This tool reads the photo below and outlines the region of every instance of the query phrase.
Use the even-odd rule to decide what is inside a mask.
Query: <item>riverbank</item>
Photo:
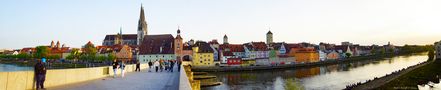
[[[378,89],[418,89],[418,85],[426,85],[430,82],[438,82],[438,84],[440,79],[439,77],[441,74],[441,69],[439,69],[439,66],[441,66],[441,61],[437,60],[438,61],[433,61],[433,62],[421,67],[415,69],[405,74],[400,76],[393,80],[389,82],[384,84],[377,88]]]
[[[376,89],[383,85],[384,85],[389,82],[396,79],[401,76],[406,74],[421,67],[423,67],[427,65],[432,63],[434,61],[426,61],[421,63],[420,63],[416,65],[405,68],[402,69],[391,73],[386,75],[382,77],[376,77],[372,80],[367,80],[366,82],[362,83],[361,82],[356,84],[347,86],[346,89],[349,90],[367,90]],[[410,82],[412,82],[411,80]]]
[[[286,65],[270,66],[232,66],[220,67],[216,66],[208,67],[198,67],[194,66],[192,67],[192,71],[203,72],[218,72],[237,71],[245,71],[264,70],[282,69],[293,68],[302,68],[315,67],[319,66],[337,64],[344,63],[348,63],[364,61],[369,60],[373,61],[377,61],[385,58],[389,58],[397,56],[404,56],[409,55],[420,54],[422,53],[415,53],[413,54],[387,54],[377,55],[363,56],[353,57],[345,59],[337,60],[329,60],[318,62],[311,63],[295,64]]]

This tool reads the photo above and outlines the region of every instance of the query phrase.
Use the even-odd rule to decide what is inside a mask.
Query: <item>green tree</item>
[[[429,61],[434,59],[435,55],[434,50],[429,50],[428,57],[429,57]]]
[[[92,44],[86,44],[84,50],[85,48],[85,52],[87,55],[91,55],[95,56],[97,52],[97,51],[96,47]]]
[[[345,53],[347,57],[351,57],[353,55],[350,53]]]
[[[114,53],[109,53],[111,54],[108,54],[106,62],[107,61],[112,61],[117,58],[115,54],[114,56]]]
[[[46,58],[48,59],[60,59],[62,57],[59,55],[51,55]]]
[[[386,52],[387,51],[383,48],[379,50],[381,51],[377,52],[380,54],[385,54]]]
[[[66,59],[71,60],[76,60],[80,58],[81,52],[80,54],[79,49],[75,48],[73,48],[70,53],[66,58]]]
[[[32,56],[25,53],[21,53],[17,55],[16,56],[15,54],[16,58],[23,59],[30,59]]]
[[[370,53],[375,54],[377,54],[377,49],[371,49]]]
[[[70,54],[65,58],[68,60],[74,60],[76,58],[71,54]]]
[[[269,57],[271,58],[273,58],[277,57],[276,52],[275,50],[270,50],[270,51],[269,55],[270,53]]]
[[[50,49],[48,47],[44,46],[37,46],[36,49],[36,53],[35,51],[34,57],[38,58],[47,57],[49,55],[50,51]]]

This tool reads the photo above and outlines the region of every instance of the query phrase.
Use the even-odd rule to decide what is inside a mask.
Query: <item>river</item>
[[[0,72],[4,72],[19,71],[28,71],[33,70],[33,67],[19,66],[11,64],[0,64]]]
[[[317,89],[324,90],[335,90],[344,89],[347,85],[365,81],[377,77],[381,77],[394,71],[426,61],[428,58],[426,54],[414,54],[416,55],[403,56],[399,56],[390,58],[386,58],[376,61],[367,60],[365,61],[349,63],[329,65],[317,67],[290,69],[275,70],[253,71],[225,72],[212,72],[208,75],[213,75],[218,77],[216,79],[208,80],[206,81],[219,81],[223,83],[222,85],[210,87],[203,87],[202,90],[280,90],[296,88],[296,89],[317,90]]]

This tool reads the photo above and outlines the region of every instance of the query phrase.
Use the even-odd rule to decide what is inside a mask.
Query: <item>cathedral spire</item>
[[[148,29],[145,17],[143,6],[141,4],[140,13],[140,17],[139,19],[137,33],[138,31],[137,38],[137,45],[140,45],[142,42],[144,38],[144,36],[148,35]]]
[[[141,3],[140,16],[139,22],[142,23],[140,22],[145,22],[145,18],[144,11],[142,4]]]
[[[122,27],[120,27],[120,33],[122,36]]]

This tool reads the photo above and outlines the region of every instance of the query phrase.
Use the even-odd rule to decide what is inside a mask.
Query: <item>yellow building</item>
[[[289,55],[292,56],[294,56],[296,59],[296,63],[305,63],[318,62],[319,60],[319,53],[314,50],[314,48],[292,48]]]
[[[198,44],[194,47],[192,47],[193,51],[192,62],[192,66],[212,66],[216,65],[214,63],[214,56],[213,51],[210,46],[206,43],[200,42],[201,43],[196,43]]]
[[[245,59],[247,58],[244,59],[243,57],[241,66],[252,66],[256,65],[256,60],[254,59]]]

